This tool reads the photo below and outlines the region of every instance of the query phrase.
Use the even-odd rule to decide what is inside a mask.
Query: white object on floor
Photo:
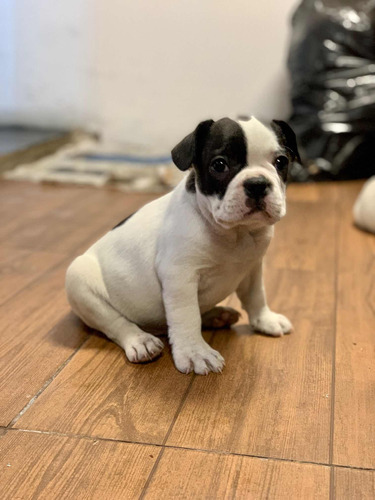
[[[375,176],[373,176],[365,183],[358,197],[354,206],[353,213],[355,224],[360,228],[370,232],[375,233]]]

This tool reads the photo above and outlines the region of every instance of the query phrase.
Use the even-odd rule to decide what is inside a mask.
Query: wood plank
[[[336,374],[335,380],[336,386],[334,433],[334,463],[362,467],[375,468],[375,300],[375,237],[357,229],[352,224],[352,208],[360,186],[356,183],[343,184],[341,189],[340,204],[341,209],[340,218],[337,313]]]
[[[0,178],[0,205],[2,208],[4,203],[9,203],[13,204],[16,199],[21,203],[22,199],[40,201],[41,197],[48,199],[56,196],[67,199],[70,195],[74,197],[76,193],[82,192],[82,190],[91,189],[86,187],[71,185],[67,186],[62,184],[58,185],[49,183],[50,184],[40,183],[34,183],[26,181],[17,181]]]
[[[17,187],[12,184],[8,186],[16,200],[15,207],[25,190],[24,214],[19,210],[7,238],[7,246],[2,257],[8,279],[2,281],[8,299],[17,287],[27,287],[2,309],[1,341],[0,394],[0,424],[7,425],[63,363],[86,338],[87,332],[80,322],[72,315],[66,316],[70,309],[65,298],[64,285],[65,270],[72,258],[67,259],[52,273],[48,273],[34,286],[28,287],[32,274],[47,265],[49,252],[35,252],[35,248],[44,248],[52,247],[60,252],[84,251],[91,242],[124,217],[155,196],[151,195],[128,195],[116,191],[87,188],[69,190],[65,187],[47,189],[45,193],[67,194],[65,202],[49,205],[48,200],[54,201],[54,197],[46,196],[41,187],[29,184]],[[48,210],[39,210],[46,198]],[[35,190],[38,195],[37,204],[32,194]],[[23,272],[30,273],[29,277],[21,276]],[[34,251],[24,249],[30,246]],[[33,209],[32,217],[28,218]],[[9,200],[5,193],[4,198]]]
[[[152,197],[148,195],[127,196],[123,193],[104,190],[97,190],[91,189],[73,203],[68,203],[64,206],[60,206],[37,218],[32,221],[28,220],[7,236],[7,245],[26,249],[57,251],[66,254],[72,253],[78,244],[89,237],[91,233],[107,223],[113,228],[118,218],[123,218],[129,213],[136,210]]]
[[[335,257],[335,238],[336,232],[334,212],[338,197],[338,185],[330,183],[326,184],[291,185],[288,189],[287,196],[287,216],[275,226],[275,236],[266,255],[266,262],[275,268],[313,271],[332,272],[332,267]]]
[[[74,204],[75,200],[83,197],[86,192],[75,188],[69,189],[62,187],[43,186],[43,185],[27,183],[7,182],[0,180],[0,211],[2,218],[2,223],[0,227],[0,237],[7,241],[10,235],[15,232],[19,232],[24,228],[36,222],[49,213],[62,207],[68,204]]]
[[[296,271],[275,271],[273,277],[278,284],[271,302],[275,309],[284,311],[293,321],[296,332],[282,338],[274,338],[257,335],[249,335],[247,326],[237,327],[231,332],[217,332],[212,344],[226,359],[226,367],[221,376],[198,377],[195,381],[168,440],[168,444],[196,448],[327,463],[329,459],[331,367],[332,361],[332,335],[334,318],[332,305],[333,285],[324,281],[324,276],[307,274]],[[197,404],[199,400],[199,418],[197,418]],[[286,296],[283,290],[288,290]]]
[[[70,308],[65,297],[64,280],[67,262],[45,274],[39,281],[24,289],[0,307],[0,315],[2,319],[0,326],[0,425],[7,425],[32,398],[49,378],[53,375],[60,365],[80,346],[87,336],[87,331],[73,314],[68,315]]]
[[[4,245],[0,245],[0,305],[17,293],[30,283],[39,277],[58,263],[63,260],[63,256],[59,254],[46,252],[37,252],[8,247]]]
[[[191,376],[180,374],[174,367],[169,353],[164,353],[161,358],[149,364],[137,365],[128,362],[123,351],[105,338],[92,337],[70,362],[48,388],[18,421],[16,427],[24,429],[37,429],[103,437],[114,439],[161,444],[172,422],[184,394],[190,383]]]
[[[295,330],[290,336],[275,338],[248,334],[248,327],[240,326],[229,332],[216,332],[212,345],[226,358],[226,367],[222,375],[196,378],[167,443],[171,445],[212,450],[217,450],[263,456],[328,463],[329,458],[332,354],[333,346],[335,295],[335,187],[331,191],[323,192],[322,197],[315,202],[292,202],[297,204],[278,231],[277,238],[284,240],[276,244],[288,254],[273,267],[273,259],[268,259],[266,278],[270,305],[275,310],[286,314],[294,324]],[[300,268],[295,269],[289,263],[299,251],[304,252],[308,248],[312,256],[296,261]],[[325,238],[317,238],[322,212],[325,213]],[[324,256],[321,260],[317,257],[321,252]],[[311,222],[306,230],[306,219]],[[303,234],[303,242],[298,238]]]
[[[117,222],[125,217],[156,197],[156,195],[139,193],[130,195],[119,191],[107,189],[103,190],[90,187],[49,186],[49,190],[44,186],[22,183],[18,190],[6,183],[11,192],[5,191],[3,205],[0,202],[0,208],[4,221],[0,230],[0,238],[4,239],[9,247],[67,254],[75,253],[76,248],[86,242],[92,234],[97,238],[107,230],[112,228]]]
[[[144,498],[151,499],[173,499],[177,498],[190,499],[297,499],[329,499],[329,467],[294,463],[283,461],[265,460],[248,457],[223,455],[193,451],[170,449],[166,449],[162,457]]]
[[[340,468],[336,467],[334,473],[334,497],[338,500],[373,500],[375,497],[375,470],[370,471]]]
[[[97,441],[31,433],[9,431],[0,440],[0,473],[1,495],[3,500],[21,498],[25,500],[34,498],[50,500],[58,498],[111,500],[120,499],[135,499],[139,497],[145,482],[159,454],[159,449],[154,447],[123,443]]]

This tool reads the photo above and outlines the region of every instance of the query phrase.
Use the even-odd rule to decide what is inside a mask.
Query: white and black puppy
[[[236,121],[226,118],[216,121],[210,120],[200,123],[194,132],[183,139],[172,151],[173,161],[179,169],[190,171],[172,192],[148,204],[105,235],[82,255],[75,259],[67,271],[66,288],[71,307],[86,324],[102,332],[124,349],[129,362],[144,362],[159,355],[164,346],[161,340],[150,333],[167,327],[175,366],[183,373],[222,372],[224,358],[205,342],[201,332],[202,326],[228,326],[238,319],[237,312],[214,306],[235,291],[249,316],[252,329],[275,336],[290,332],[292,327],[287,318],[270,310],[267,305],[262,276],[262,261],[273,234],[273,225],[286,214],[285,185],[289,162],[299,159],[294,133],[285,122],[275,121],[268,128],[253,117],[248,121]]]

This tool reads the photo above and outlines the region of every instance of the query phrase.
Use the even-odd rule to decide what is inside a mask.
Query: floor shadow
[[[51,343],[65,347],[74,348],[81,344],[95,331],[86,326],[73,312],[70,312],[62,318],[48,333],[48,339]],[[103,335],[98,333],[101,337]]]

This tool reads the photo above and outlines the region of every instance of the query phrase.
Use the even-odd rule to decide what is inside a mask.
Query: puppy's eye
[[[221,157],[213,160],[210,166],[211,169],[216,173],[221,174],[227,172],[229,169],[228,165],[225,159]]]
[[[279,170],[283,170],[288,166],[289,162],[289,161],[288,157],[284,155],[281,155],[277,157],[274,163],[275,167]]]

